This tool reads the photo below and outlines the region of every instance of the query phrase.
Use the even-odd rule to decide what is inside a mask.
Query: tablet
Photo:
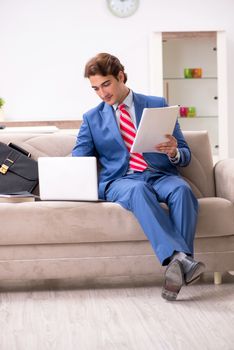
[[[132,146],[130,152],[137,152],[141,153],[146,152],[159,152],[155,148],[156,145],[162,142],[167,141],[166,134],[170,134],[172,135],[178,115],[179,111],[179,106],[168,106],[170,107],[154,108],[144,108],[141,120]]]

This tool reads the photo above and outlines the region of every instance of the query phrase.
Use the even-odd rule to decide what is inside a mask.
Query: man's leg
[[[153,182],[152,185],[156,192],[158,197],[158,200],[167,204],[169,209],[169,214],[173,224],[174,229],[181,235],[187,244],[191,253],[193,254],[193,245],[196,227],[198,211],[198,203],[189,185],[181,177],[172,175],[170,176],[164,176],[157,180]],[[153,176],[151,176],[151,182],[152,182]]]
[[[193,247],[198,211],[198,203],[188,184],[181,178],[177,176],[165,176],[158,180],[157,180],[152,184],[158,196],[159,200],[167,203],[170,215],[174,228],[179,232],[186,242],[193,256]],[[185,283],[189,284],[199,278],[205,267],[204,263],[197,262],[191,257],[187,256],[183,250],[174,254],[174,260],[178,259],[182,264],[185,275]],[[152,183],[152,176],[151,181]]]
[[[180,261],[177,260],[169,261],[175,251],[183,251],[191,255],[191,253],[183,237],[173,228],[173,224],[166,210],[162,208],[158,201],[155,191],[151,185],[145,182],[146,173],[143,174],[139,173],[126,176],[115,181],[110,184],[106,192],[106,199],[120,204],[125,208],[133,212],[142,227],[144,232],[148,238],[161,264],[169,264],[166,269],[164,282],[162,290],[162,297],[167,300],[175,300],[181,288],[184,284],[184,274],[183,267]]]
[[[174,224],[166,210],[162,208],[158,201],[157,195],[151,185],[145,182],[145,174],[138,173],[136,174],[132,174],[116,180],[111,183],[106,192],[106,199],[110,201],[117,202],[127,209],[132,211],[143,229],[144,232],[148,238],[158,258],[162,265],[167,264],[170,258],[175,251],[184,252],[188,254],[193,254],[184,238],[177,229],[175,229]]]

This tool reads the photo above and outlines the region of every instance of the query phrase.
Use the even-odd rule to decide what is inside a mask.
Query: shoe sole
[[[161,294],[162,298],[163,298],[169,301],[175,301],[181,288],[184,284],[184,274],[182,265],[180,261],[176,260],[175,260],[169,264],[166,270],[165,275],[165,279]]]

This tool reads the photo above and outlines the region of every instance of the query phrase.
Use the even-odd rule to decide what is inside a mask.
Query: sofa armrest
[[[221,197],[230,200],[233,204],[234,202],[234,159],[232,158],[233,159],[228,159],[222,160],[217,163],[214,168],[215,183],[216,189],[216,195],[217,197]]]

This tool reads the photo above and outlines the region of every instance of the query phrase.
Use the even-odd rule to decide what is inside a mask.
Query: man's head
[[[102,100],[110,105],[117,103],[121,103],[127,95],[129,91],[125,84],[127,80],[127,75],[124,71],[124,66],[120,62],[118,58],[114,56],[107,53],[100,53],[88,61],[85,67],[85,71],[84,76],[89,78],[92,87],[98,95]]]
[[[99,75],[106,76],[111,75],[117,79],[118,81],[118,75],[121,70],[124,74],[124,83],[126,83],[127,79],[127,75],[124,71],[124,67],[120,62],[118,58],[110,54],[106,53],[99,53],[94,57],[89,60],[86,65],[84,75],[87,78],[91,78],[89,77],[95,75]]]

